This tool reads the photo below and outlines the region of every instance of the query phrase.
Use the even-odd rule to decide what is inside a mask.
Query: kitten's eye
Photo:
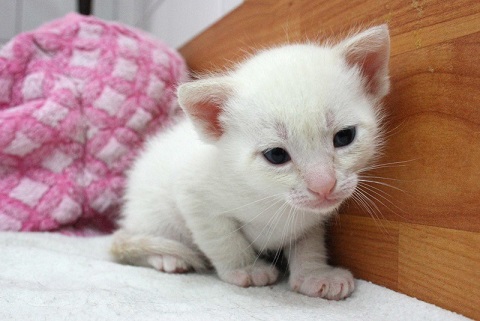
[[[348,145],[352,143],[355,138],[356,132],[356,127],[352,126],[345,129],[341,130],[335,134],[333,141],[335,149],[336,148],[343,147]]]
[[[288,155],[288,152],[281,148],[276,148],[270,149],[263,152],[264,157],[271,163],[277,165],[283,164],[291,160],[289,153]]]

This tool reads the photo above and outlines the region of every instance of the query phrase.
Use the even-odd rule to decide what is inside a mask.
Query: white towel
[[[469,319],[454,313],[362,280],[356,282],[357,289],[349,299],[337,302],[307,297],[290,291],[285,280],[271,287],[251,288],[244,289],[221,282],[214,274],[199,274],[169,275],[145,268],[121,265],[111,261],[108,255],[110,237],[76,238],[54,234],[14,233],[0,233],[0,320],[193,320],[197,321],[232,320],[363,320],[374,321],[403,320],[442,320],[457,321]]]

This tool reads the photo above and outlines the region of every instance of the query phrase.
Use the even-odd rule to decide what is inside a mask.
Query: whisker
[[[274,202],[272,203],[261,211],[251,219],[246,222],[245,222],[242,224],[237,228],[227,235],[225,237],[227,238],[231,236],[233,234],[237,232],[243,228],[247,225],[251,223],[256,219],[259,217],[269,209],[279,203],[283,201],[282,199],[276,199],[272,200],[269,200]]]
[[[379,219],[375,211],[373,207],[372,209],[372,205],[367,202],[368,198],[359,190],[358,190],[352,195],[352,199],[354,199],[358,205],[368,213],[374,220]]]
[[[270,264],[274,265],[277,261],[281,252],[281,248],[280,248],[275,251],[275,255],[272,263]],[[272,229],[270,235],[268,239],[264,244],[262,248],[262,252],[267,248],[267,244],[270,240],[270,239],[274,232],[275,233],[274,229]],[[275,229],[280,221],[280,217],[284,214],[283,210],[279,217],[279,219],[275,225]],[[291,219],[290,218],[290,214],[287,215],[287,220]],[[292,212],[292,208],[290,208],[290,213]],[[281,242],[283,243],[283,237]],[[285,204],[286,206],[286,203]]]
[[[262,234],[265,229],[269,226],[271,221],[272,223],[274,219],[276,222],[273,228],[271,229],[270,234],[263,246],[258,253],[254,263],[255,264],[260,257],[261,253],[263,253],[269,241],[277,226],[281,219],[281,217],[284,213],[285,209],[288,207],[288,203],[286,202],[285,201],[269,220],[258,234],[256,238],[252,241],[250,243],[247,249],[251,247],[255,242]]]
[[[358,184],[359,188],[367,188],[373,190],[377,193],[382,194],[383,197],[391,202],[389,198],[388,200],[387,197],[393,198],[391,194],[390,194],[386,191],[376,186],[372,185],[369,183],[361,181],[359,181]],[[393,203],[392,201],[392,205],[394,205]]]
[[[288,252],[290,253],[292,249],[292,238],[290,234],[291,233],[285,232],[286,226],[287,228],[290,224],[290,222],[291,220],[294,225],[295,223],[295,214],[296,210],[293,206],[289,214],[289,218],[285,226],[284,227],[283,234],[281,242],[282,246],[283,244],[285,249],[287,242],[289,245],[289,250]],[[288,239],[288,243],[287,240],[287,235],[289,236]],[[292,211],[293,209],[293,213],[292,215]]]
[[[359,187],[367,189],[371,192],[377,195],[394,207],[398,209],[400,211],[404,213],[408,213],[407,212],[397,205],[390,199],[388,197],[392,198],[392,196],[387,192],[375,186],[370,185],[363,182],[359,182]],[[401,216],[399,216],[402,218],[407,219]]]
[[[394,214],[401,218],[405,220],[409,220],[408,219],[399,214],[386,205],[381,199],[382,199],[397,209],[406,214],[406,212],[404,211],[390,200],[383,195],[371,188],[373,186],[364,185],[360,188],[366,189],[366,192],[364,189],[364,191],[367,195],[375,200],[386,208]],[[375,194],[376,196],[372,195],[371,193]]]
[[[384,140],[387,140],[395,134],[397,134],[400,128],[401,129],[405,124],[405,120],[404,120],[401,122],[396,126],[392,128],[387,129],[389,130],[384,131],[383,138],[384,136]]]
[[[384,234],[388,236],[391,240],[396,241],[396,237],[390,234],[386,226],[391,224],[391,222],[383,216],[382,212],[380,210],[379,211],[377,206],[374,206],[377,208],[378,212],[378,214],[384,219],[378,219],[379,216],[377,214],[376,216],[378,220],[378,224],[376,221],[375,223],[375,217],[374,219],[375,225],[382,230]],[[376,204],[371,200],[364,194],[362,194],[363,199],[364,198],[372,204]]]
[[[282,233],[283,234],[280,243],[282,244],[286,244],[287,235],[289,235],[288,230],[287,230],[291,223],[292,220],[294,224],[295,214],[296,208],[294,207],[290,207],[289,213],[288,213],[286,222],[285,222]],[[275,257],[274,261],[278,260],[279,256],[281,253],[282,247],[281,247],[276,250]],[[290,239],[290,248],[291,246],[291,237]]]
[[[358,171],[360,173],[371,170],[376,169],[386,168],[399,167],[407,166],[408,164],[418,160],[421,158],[416,158],[414,159],[413,159],[402,161],[391,162],[387,163],[373,164],[365,167]]]
[[[300,221],[301,227],[300,231],[304,231],[305,229],[304,230],[305,215],[306,215],[305,211],[300,211],[300,216],[301,214]],[[297,248],[295,245],[295,241],[297,240],[297,229],[294,230],[293,241],[293,254],[295,257]],[[291,260],[292,250],[292,239],[291,237],[290,242],[288,262],[292,261]],[[298,209],[296,208],[295,207],[294,214],[297,218],[298,217],[297,215]]]
[[[365,205],[364,209],[366,209],[368,214],[370,214],[378,228],[380,228],[386,235],[390,235],[388,231],[384,225],[383,222],[382,218],[384,219],[382,212],[380,210],[376,204],[364,194],[362,190],[358,190],[356,191],[358,198],[358,199],[361,203]]]
[[[283,194],[284,193],[276,193],[278,194],[271,195],[254,201],[243,205],[223,212],[217,213],[216,214],[216,215],[220,215],[232,212],[243,208],[251,205],[262,201],[272,199],[270,198],[275,198]]]
[[[366,177],[364,178],[381,179],[391,181],[404,181],[406,180],[400,179],[392,178],[380,176],[366,175],[362,175],[358,177],[361,177],[359,178]]]
[[[377,205],[369,199],[367,195],[365,195],[364,191],[363,191],[359,189],[355,193],[358,194],[358,199],[364,206],[364,208],[368,210],[367,212],[371,215],[373,215],[372,218],[380,220],[381,219],[381,215],[383,219],[383,215]]]
[[[388,187],[406,194],[411,194],[406,191],[400,188],[384,182],[381,182],[373,180],[369,180],[359,177],[358,181],[360,182],[358,183],[367,183],[376,184]]]
[[[372,218],[376,226],[380,228],[381,229],[379,225],[379,220],[376,214],[374,214],[372,209],[370,205],[364,200],[364,196],[363,196],[358,192],[353,195],[352,195],[351,199],[363,210]]]

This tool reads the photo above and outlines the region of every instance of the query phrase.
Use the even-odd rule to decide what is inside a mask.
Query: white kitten
[[[179,103],[189,117],[150,140],[130,172],[120,230],[115,234],[112,252],[118,260],[133,264],[150,266],[164,272],[184,272],[191,269],[200,270],[212,265],[222,280],[241,286],[261,286],[274,283],[278,276],[277,268],[259,258],[259,252],[283,249],[289,263],[290,276],[289,282],[292,289],[310,296],[338,299],[346,298],[354,290],[354,279],[348,270],[327,266],[323,223],[356,188],[358,173],[373,159],[379,143],[379,117],[380,101],[388,92],[389,35],[387,25],[366,30],[334,46],[292,45],[267,50],[254,56],[227,75],[200,80],[182,85],[178,92]]]

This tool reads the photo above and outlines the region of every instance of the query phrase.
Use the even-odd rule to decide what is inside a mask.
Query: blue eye
[[[264,157],[272,164],[276,165],[280,165],[286,163],[291,160],[290,156],[286,150],[276,147],[278,148],[269,149],[263,152]]]
[[[333,141],[334,147],[337,148],[344,147],[349,145],[354,141],[356,134],[356,127],[352,126],[339,131],[335,135]]]

